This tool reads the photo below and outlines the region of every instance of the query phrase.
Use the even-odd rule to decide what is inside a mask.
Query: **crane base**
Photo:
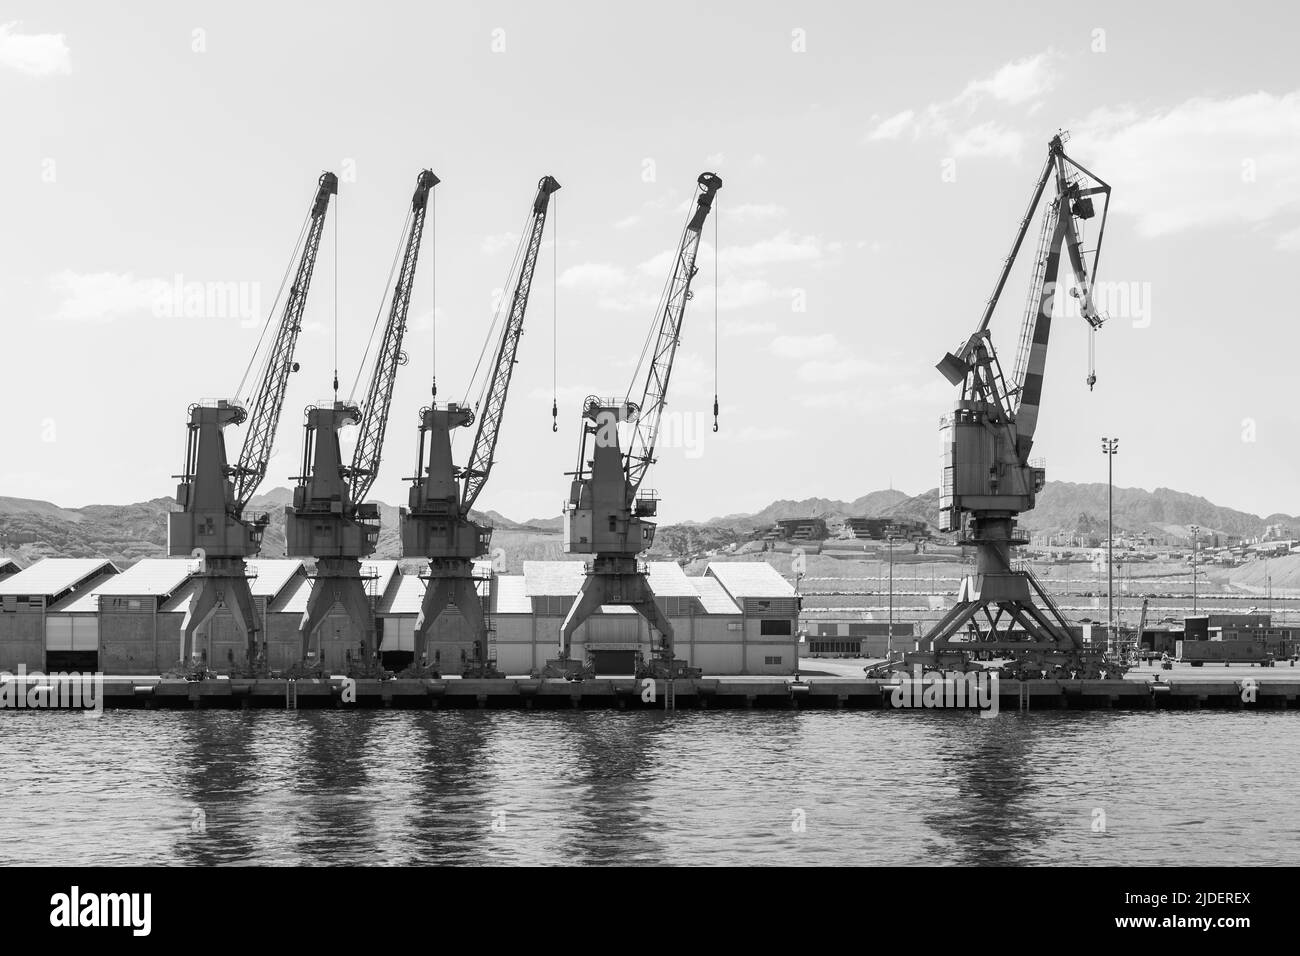
[[[639,679],[649,678],[657,680],[700,679],[703,675],[702,668],[690,666],[687,662],[681,659],[671,658],[656,655],[648,660],[638,660],[635,675]]]
[[[595,677],[594,664],[590,662],[584,663],[564,657],[548,660],[541,671],[541,677],[545,678],[578,681]]]
[[[492,663],[480,664],[471,663],[462,670],[461,677],[465,679],[503,679],[507,676]]]

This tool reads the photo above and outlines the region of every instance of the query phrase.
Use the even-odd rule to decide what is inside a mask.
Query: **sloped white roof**
[[[585,563],[580,561],[557,560],[553,561],[523,561],[523,575],[525,582],[525,592],[529,597],[554,596],[570,597],[579,594],[585,577]],[[677,562],[647,562],[647,577],[654,595],[661,597],[694,597],[698,594]]]
[[[400,575],[396,582],[386,593],[378,608],[378,613],[384,615],[419,614],[425,594],[425,582],[418,575]]]
[[[496,579],[497,597],[496,614],[529,614],[533,610],[531,600],[528,596],[525,589],[525,579],[523,575],[498,575]]]
[[[311,580],[304,576],[290,582],[267,607],[267,613],[280,613],[301,614],[306,611],[308,599],[311,589]]]
[[[78,591],[46,608],[46,614],[79,613],[94,613],[98,611],[98,592],[93,590],[88,592]]]
[[[525,594],[529,597],[554,596],[571,597],[577,595],[581,588],[585,575],[585,563],[580,561],[558,560],[560,561],[523,561],[523,576],[525,583]]]
[[[719,581],[711,577],[704,576],[685,578],[695,590],[700,600],[704,611],[709,614],[739,614],[740,610],[728,595]]]
[[[259,559],[247,561],[249,573],[256,576],[249,584],[253,596],[271,598],[278,594],[293,577],[297,573],[303,568],[303,560],[296,559]]]
[[[648,580],[655,595],[661,597],[697,597],[698,593],[689,580],[680,565],[675,562],[648,562]]]
[[[116,567],[106,559],[45,558],[30,567],[16,574],[0,579],[0,595],[32,595],[51,596],[60,594],[109,568],[116,573]]]
[[[795,596],[794,588],[784,577],[766,562],[710,562],[705,573],[718,579],[733,599],[755,598],[782,598]]]
[[[94,588],[96,595],[163,596],[172,594],[198,569],[199,561],[190,559],[151,558],[142,560],[118,575],[113,576]]]
[[[399,561],[386,560],[365,560],[361,562],[361,573],[367,593],[375,593],[385,597],[399,571]]]

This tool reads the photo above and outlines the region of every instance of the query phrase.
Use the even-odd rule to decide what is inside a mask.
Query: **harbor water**
[[[373,711],[339,712],[115,711],[96,718],[69,712],[5,712],[0,722],[0,862],[74,865],[115,864],[908,864],[1259,865],[1300,863],[1297,727],[1295,712],[1043,712],[983,719],[969,712],[759,711],[648,713],[605,711]]]

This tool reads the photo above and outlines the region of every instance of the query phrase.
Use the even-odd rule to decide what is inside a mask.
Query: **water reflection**
[[[582,795],[568,812],[574,823],[568,828],[561,849],[576,864],[606,865],[620,863],[654,864],[663,861],[663,852],[654,838],[655,823],[652,790],[656,779],[672,772],[672,768],[656,762],[660,739],[667,719],[660,715],[583,712],[571,715],[564,729],[570,739],[567,774]]]
[[[955,786],[956,798],[941,801],[922,817],[926,825],[946,837],[950,851],[958,856],[953,862],[975,866],[1023,864],[1024,860],[1047,839],[1044,825],[1034,809],[1041,801],[1039,774],[1052,778],[1053,767],[1030,763],[1047,759],[1036,746],[1042,723],[1036,719],[1007,715],[991,719],[944,713],[929,717],[935,750],[945,777]]]
[[[257,732],[257,719],[253,714],[176,714],[176,781],[179,806],[173,808],[180,826],[174,849],[181,864],[207,866],[247,859],[254,855],[258,830],[246,823],[247,796],[262,772],[256,761],[253,740]]]

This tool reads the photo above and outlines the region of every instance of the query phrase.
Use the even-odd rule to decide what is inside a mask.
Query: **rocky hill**
[[[106,557],[124,567],[144,557],[166,555],[167,515],[175,505],[171,498],[159,498],[128,505],[94,505],[81,508],[63,508],[50,502],[0,497],[0,554],[9,554],[25,565],[43,556]],[[887,516],[917,518],[938,526],[938,489],[912,497],[895,490],[876,491],[850,501],[819,498],[777,501],[758,512],[658,527],[651,559],[682,559],[743,542],[770,528],[778,519],[817,516],[836,524],[851,516]],[[1187,539],[1189,525],[1197,525],[1205,532],[1249,538],[1262,537],[1270,526],[1282,526],[1285,535],[1300,535],[1300,518],[1280,513],[1263,517],[1215,505],[1201,497],[1163,488],[1154,491],[1115,488],[1115,521],[1118,529],[1174,541]],[[1036,509],[1021,518],[1021,526],[1037,534],[1083,531],[1105,534],[1106,516],[1106,485],[1050,482],[1039,496]],[[562,556],[560,517],[517,523],[494,512],[474,513],[474,519],[498,529],[493,545],[503,547],[510,571],[525,559]],[[267,512],[272,520],[264,536],[263,556],[276,558],[285,554],[284,508],[293,498],[289,488],[276,488],[251,500],[250,510]],[[400,553],[398,508],[380,503],[381,533],[377,558],[397,558]]]

